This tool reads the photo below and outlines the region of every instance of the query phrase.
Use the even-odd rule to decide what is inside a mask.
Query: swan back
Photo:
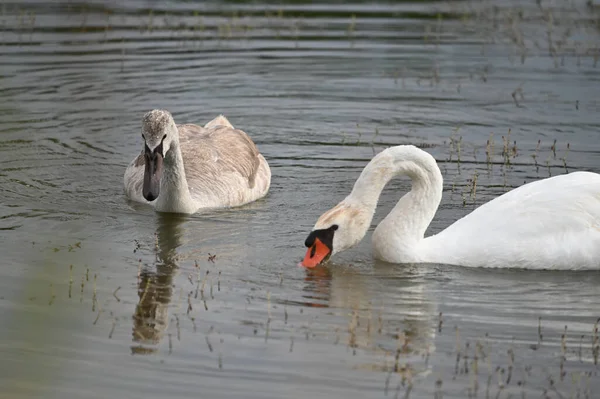
[[[266,192],[270,184],[270,171],[264,159],[253,142],[246,133],[240,130],[230,128],[228,122],[224,124],[219,123],[208,129],[195,125],[178,125],[182,153],[186,176],[192,198],[206,204],[214,204],[219,203],[228,206],[248,202],[254,191]]]
[[[426,239],[419,250],[423,255],[423,261],[449,263],[467,266],[512,267],[539,269],[589,269],[600,268],[600,175],[589,172],[574,172],[537,181],[521,186],[479,207],[438,234]]]

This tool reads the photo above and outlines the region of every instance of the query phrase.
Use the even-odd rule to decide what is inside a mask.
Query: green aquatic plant
[[[54,291],[54,287],[52,283],[50,283],[50,299],[48,305],[51,306],[54,302],[55,298],[56,300],[56,295]]]
[[[150,9],[149,12],[148,17],[148,21],[146,29],[147,32],[152,33],[154,28],[153,21],[154,23],[153,17],[153,13],[154,13],[153,9]]]
[[[520,97],[521,101],[524,101],[524,97],[522,87],[523,83],[521,83],[511,94],[511,95],[516,106],[517,107],[521,107],[521,106],[517,98],[517,94]]]
[[[94,273],[93,287],[92,306],[92,312],[95,312],[95,309],[97,301],[97,287],[96,283],[97,279],[97,275],[95,274]]]
[[[511,130],[509,127],[507,134],[507,136],[500,136],[502,137],[503,145],[502,156],[504,160],[504,165],[506,166],[510,166],[510,140]]]
[[[352,13],[351,20],[346,31],[346,33],[348,40],[350,40],[352,48],[354,45],[354,37],[356,26],[356,15]]]
[[[73,279],[72,276],[73,267],[72,263],[69,267],[69,280],[68,293],[68,297],[71,298],[72,288]]]
[[[452,162],[452,158],[455,151],[457,155],[457,163],[460,167],[461,159],[461,155],[462,151],[461,149],[462,139],[462,135],[458,136],[458,140],[456,137],[457,133],[460,131],[461,127],[457,126],[453,131],[450,137],[449,145],[450,149],[450,153],[448,162]]]
[[[598,365],[598,359],[600,350],[600,346],[599,329],[600,318],[598,318],[595,323],[592,330],[592,352],[594,361],[594,365]]]
[[[118,301],[116,302],[120,302],[120,298],[117,296],[117,292],[121,289],[121,286],[119,286],[113,291],[112,296]]]
[[[485,149],[486,157],[486,163],[490,168],[493,162],[494,144],[494,133],[492,132],[489,137],[486,143],[486,151]]]
[[[567,142],[567,146],[564,154],[562,158],[561,159],[563,163],[564,168],[566,173],[568,173],[567,162],[567,156],[569,152],[570,148],[570,144],[568,143]]]
[[[471,191],[470,193],[472,202],[475,203],[476,198],[477,182],[478,174],[476,170],[471,180]]]

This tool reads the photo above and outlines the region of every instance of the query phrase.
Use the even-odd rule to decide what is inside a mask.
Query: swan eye
[[[338,230],[339,226],[336,224],[333,225],[329,228],[334,231]]]
[[[167,134],[165,134],[162,139],[163,141],[167,136]]]

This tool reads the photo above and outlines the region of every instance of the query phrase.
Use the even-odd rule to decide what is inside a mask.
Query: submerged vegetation
[[[303,308],[310,309],[319,303],[297,304],[286,299],[285,284],[275,295],[267,288],[245,299],[248,303],[259,302],[241,323],[237,339],[214,326],[203,323],[207,312],[217,312],[235,291],[222,276],[215,254],[208,254],[205,262],[193,261],[174,264],[164,243],[146,248],[136,241],[133,251],[141,256],[137,287],[137,300],[132,314],[118,310],[133,300],[129,288],[124,292],[96,271],[70,264],[65,269],[66,280],[49,284],[49,298],[34,296],[28,300],[39,306],[70,306],[73,281],[81,277],[80,308],[91,310],[91,316],[86,319],[99,331],[93,333],[111,340],[117,335],[123,340],[123,330],[132,329],[132,354],[141,355],[153,354],[167,358],[202,340],[206,353],[214,358],[214,369],[226,371],[229,363],[236,364],[236,354],[226,348],[240,339],[261,340],[267,349],[271,345],[275,351],[282,339],[288,341],[287,351],[290,356],[313,341],[346,348],[346,355],[356,371],[383,373],[381,392],[384,397],[420,397],[428,393],[437,398],[465,395],[469,398],[508,397],[534,398],[541,394],[550,397],[592,398],[596,388],[593,382],[599,378],[597,366],[600,348],[599,319],[589,326],[589,334],[572,334],[567,324],[562,332],[552,328],[547,331],[543,316],[537,317],[526,337],[516,334],[509,338],[492,326],[484,333],[465,330],[458,318],[441,313],[406,318],[399,327],[397,319],[388,319],[388,311],[382,306],[377,308],[369,301],[365,307],[356,303],[348,310],[333,308],[330,317],[346,321],[347,327],[341,329],[337,323],[319,321],[317,314],[304,315]],[[311,271],[306,277],[319,289],[336,277],[329,274],[315,274]],[[535,356],[545,356],[548,367],[536,365],[531,359]],[[453,345],[437,348],[439,341],[453,341]],[[60,291],[62,286],[68,290],[65,296]],[[154,260],[146,265],[143,259]]]
[[[485,331],[469,331],[456,316],[429,311],[424,314],[406,317],[400,324],[383,305],[375,306],[371,300],[365,303],[345,303],[348,308],[330,308],[329,321],[320,320],[318,313],[305,314],[304,310],[318,309],[326,305],[321,301],[298,303],[288,300],[287,288],[282,275],[278,276],[275,292],[269,287],[245,296],[250,308],[234,336],[204,321],[211,312],[221,312],[229,297],[237,295],[235,287],[223,275],[216,255],[208,253],[205,260],[176,262],[169,241],[160,239],[155,245],[145,245],[134,239],[132,252],[140,257],[135,296],[127,289],[104,276],[101,271],[70,264],[65,267],[65,280],[56,279],[49,286],[48,296],[30,296],[29,302],[38,306],[68,307],[73,311],[82,311],[81,316],[94,326],[93,335],[123,339],[127,330],[131,330],[131,353],[137,355],[156,355],[165,359],[203,341],[204,352],[214,360],[213,369],[224,371],[237,362],[237,353],[227,348],[243,338],[278,352],[280,342],[287,341],[286,352],[291,356],[313,341],[345,349],[345,355],[355,371],[383,374],[381,392],[384,397],[419,397],[430,394],[434,397],[509,397],[534,398],[541,394],[550,397],[592,398],[596,387],[600,346],[599,319],[586,327],[590,333],[571,333],[567,323],[562,331],[544,326],[545,316],[538,316],[523,336],[517,333],[509,337],[492,325]],[[323,295],[322,289],[332,290],[333,278],[354,278],[345,272],[337,276],[309,270],[306,276],[309,292]],[[72,296],[72,284],[81,278],[79,301]],[[547,366],[532,361],[533,356],[544,356]],[[67,247],[85,248],[85,243],[78,242]],[[352,283],[348,280],[348,289],[359,295]],[[454,343],[439,347],[441,341]],[[86,311],[92,311],[89,317],[84,316]],[[345,321],[347,328],[339,327]],[[171,231],[168,227],[163,236]]]
[[[389,19],[426,21],[420,34],[396,38],[392,36],[381,38],[390,43],[397,41],[436,47],[453,39],[457,33],[472,35],[480,47],[481,54],[485,56],[487,47],[500,44],[512,46],[509,59],[524,64],[528,58],[547,56],[556,67],[564,67],[571,58],[580,67],[585,61],[596,68],[600,54],[600,8],[591,2],[565,1],[560,4],[546,6],[545,2],[504,5],[476,1],[439,3],[435,5],[436,10],[419,12],[399,11],[394,13],[366,11],[362,14],[355,11],[318,10],[300,6],[283,8],[265,7],[263,12],[256,8],[223,8],[222,12],[199,10],[192,7],[176,11],[158,8],[152,8],[130,12],[124,9],[70,3],[59,5],[71,23],[66,27],[52,27],[44,23],[44,15],[38,16],[35,11],[17,4],[0,6],[0,29],[3,45],[44,45],[43,35],[49,33],[81,33],[81,40],[89,44],[121,44],[125,52],[126,40],[141,40],[170,41],[181,47],[192,49],[207,45],[227,46],[227,42],[235,42],[237,47],[248,42],[266,40],[274,36],[277,40],[294,42],[293,47],[310,46],[321,38],[313,33],[326,28],[333,33],[327,36],[327,40],[347,41],[350,47],[369,44],[377,33],[373,25]],[[484,64],[481,68],[456,79],[487,81],[492,64]],[[440,64],[435,63],[430,71],[417,79],[418,84],[429,79],[430,85],[439,84],[441,79]],[[406,65],[391,72],[395,84],[401,75],[403,87]],[[523,99],[523,92],[520,86],[511,93],[518,107],[517,94]],[[455,86],[460,93],[460,82]]]

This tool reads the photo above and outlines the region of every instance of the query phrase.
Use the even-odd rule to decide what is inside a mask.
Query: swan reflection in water
[[[334,264],[329,267],[306,269],[303,302],[294,304],[299,306],[329,308],[337,316],[331,330],[338,329],[341,343],[346,343],[354,349],[360,349],[377,356],[377,363],[365,364],[361,367],[379,370],[396,371],[405,363],[411,364],[413,374],[423,372],[424,355],[434,351],[435,326],[437,321],[437,305],[428,297],[427,274],[432,270],[424,265],[398,268],[386,263],[378,262],[361,268]],[[184,242],[186,216],[158,213],[156,263],[142,268],[138,282],[138,303],[133,314],[132,354],[151,354],[157,352],[159,344],[164,337],[171,321],[169,310],[173,294],[173,284],[179,261],[177,250]],[[402,357],[398,362],[395,358],[398,346],[401,341]],[[385,362],[381,361],[381,354],[385,355]]]
[[[362,364],[359,368],[413,375],[429,372],[431,368],[427,358],[435,352],[435,328],[438,317],[437,304],[428,294],[427,275],[433,271],[427,264],[399,267],[378,261],[374,265],[362,268],[335,264],[325,267],[305,269],[304,306],[332,308],[331,313],[344,318],[346,324],[342,330],[338,326],[339,342],[347,345],[354,350],[359,349],[369,354],[376,355],[376,363]]]
[[[173,280],[177,267],[177,248],[181,245],[183,232],[182,226],[186,219],[184,215],[166,214],[158,214],[156,258],[156,265],[142,267],[138,282],[138,296],[139,300],[133,315],[133,344],[131,348],[133,354],[152,354],[158,350],[157,346],[164,336],[169,324],[169,314],[168,309],[172,299],[173,289]]]

